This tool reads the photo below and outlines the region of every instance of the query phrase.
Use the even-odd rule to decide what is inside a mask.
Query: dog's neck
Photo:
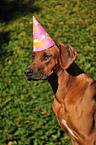
[[[58,86],[58,77],[56,73],[54,72],[48,79],[49,84],[50,83],[53,90],[54,94],[57,92]]]
[[[68,85],[70,84],[71,80],[70,76],[67,72],[66,70],[60,69],[62,70],[57,73],[54,72],[48,79],[49,84],[50,83],[54,93],[57,99],[60,103],[63,103],[64,95],[65,97],[68,91]],[[61,93],[63,89],[63,94],[61,94]],[[72,78],[74,78],[73,76]]]
[[[62,92],[64,93],[63,96],[67,96],[66,95],[70,86],[72,82],[73,80],[74,82],[75,77],[85,72],[79,68],[75,62],[73,62],[67,70],[65,70],[59,67],[58,72],[56,71],[57,72],[53,71],[55,72],[48,78],[49,83],[50,83],[54,93],[57,98],[58,96],[58,92],[60,95],[59,99],[62,98],[62,93],[61,95],[59,91],[61,91],[61,92],[63,91],[59,90],[59,86],[62,90],[66,90],[64,91]],[[61,99],[60,102],[62,101]]]

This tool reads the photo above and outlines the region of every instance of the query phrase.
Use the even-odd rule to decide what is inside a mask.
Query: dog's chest
[[[61,105],[55,97],[53,105],[53,110],[56,116],[59,123],[59,124],[64,131],[68,133],[76,139],[77,138],[73,131],[72,132],[71,126],[69,126],[67,121],[68,119],[68,115],[65,105],[61,103]]]

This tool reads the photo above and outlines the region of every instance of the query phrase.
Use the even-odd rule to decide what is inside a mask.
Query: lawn
[[[0,145],[45,145],[71,145],[70,138],[63,132],[58,123],[55,115],[52,110],[52,106],[54,95],[50,85],[47,81],[34,81],[28,82],[24,73],[24,71],[27,67],[32,61],[32,52],[33,54],[32,45],[33,37],[32,33],[33,27],[32,22],[33,14],[36,18],[53,39],[53,40],[57,42],[61,41],[62,42],[70,45],[77,49],[77,57],[75,61],[80,67],[92,77],[96,80],[96,43],[95,45],[96,38],[95,34],[96,30],[96,5],[95,0],[69,0],[71,1],[65,0],[16,0],[1,0],[0,3],[0,73],[0,112]]]

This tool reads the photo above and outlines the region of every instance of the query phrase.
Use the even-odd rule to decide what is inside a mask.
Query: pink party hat
[[[55,43],[52,39],[40,24],[33,15],[33,51],[35,52],[44,50],[54,45]]]

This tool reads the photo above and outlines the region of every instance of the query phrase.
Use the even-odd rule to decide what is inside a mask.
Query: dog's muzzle
[[[42,78],[43,76],[43,75],[40,70],[36,68],[32,69],[33,68],[28,68],[24,71],[26,76],[29,81],[32,80],[37,80]]]
[[[28,68],[24,71],[26,76],[32,76],[33,72],[34,71],[30,68]]]
[[[33,70],[31,68],[27,68],[24,72],[28,80],[31,80],[30,76],[31,77],[33,73]]]
[[[48,78],[53,72],[52,70],[52,72],[48,74],[49,73],[44,74],[40,71],[41,70],[36,67],[32,68],[34,69],[31,68],[27,68],[24,72],[26,76],[29,81],[34,80],[41,80],[42,79],[43,80]]]

